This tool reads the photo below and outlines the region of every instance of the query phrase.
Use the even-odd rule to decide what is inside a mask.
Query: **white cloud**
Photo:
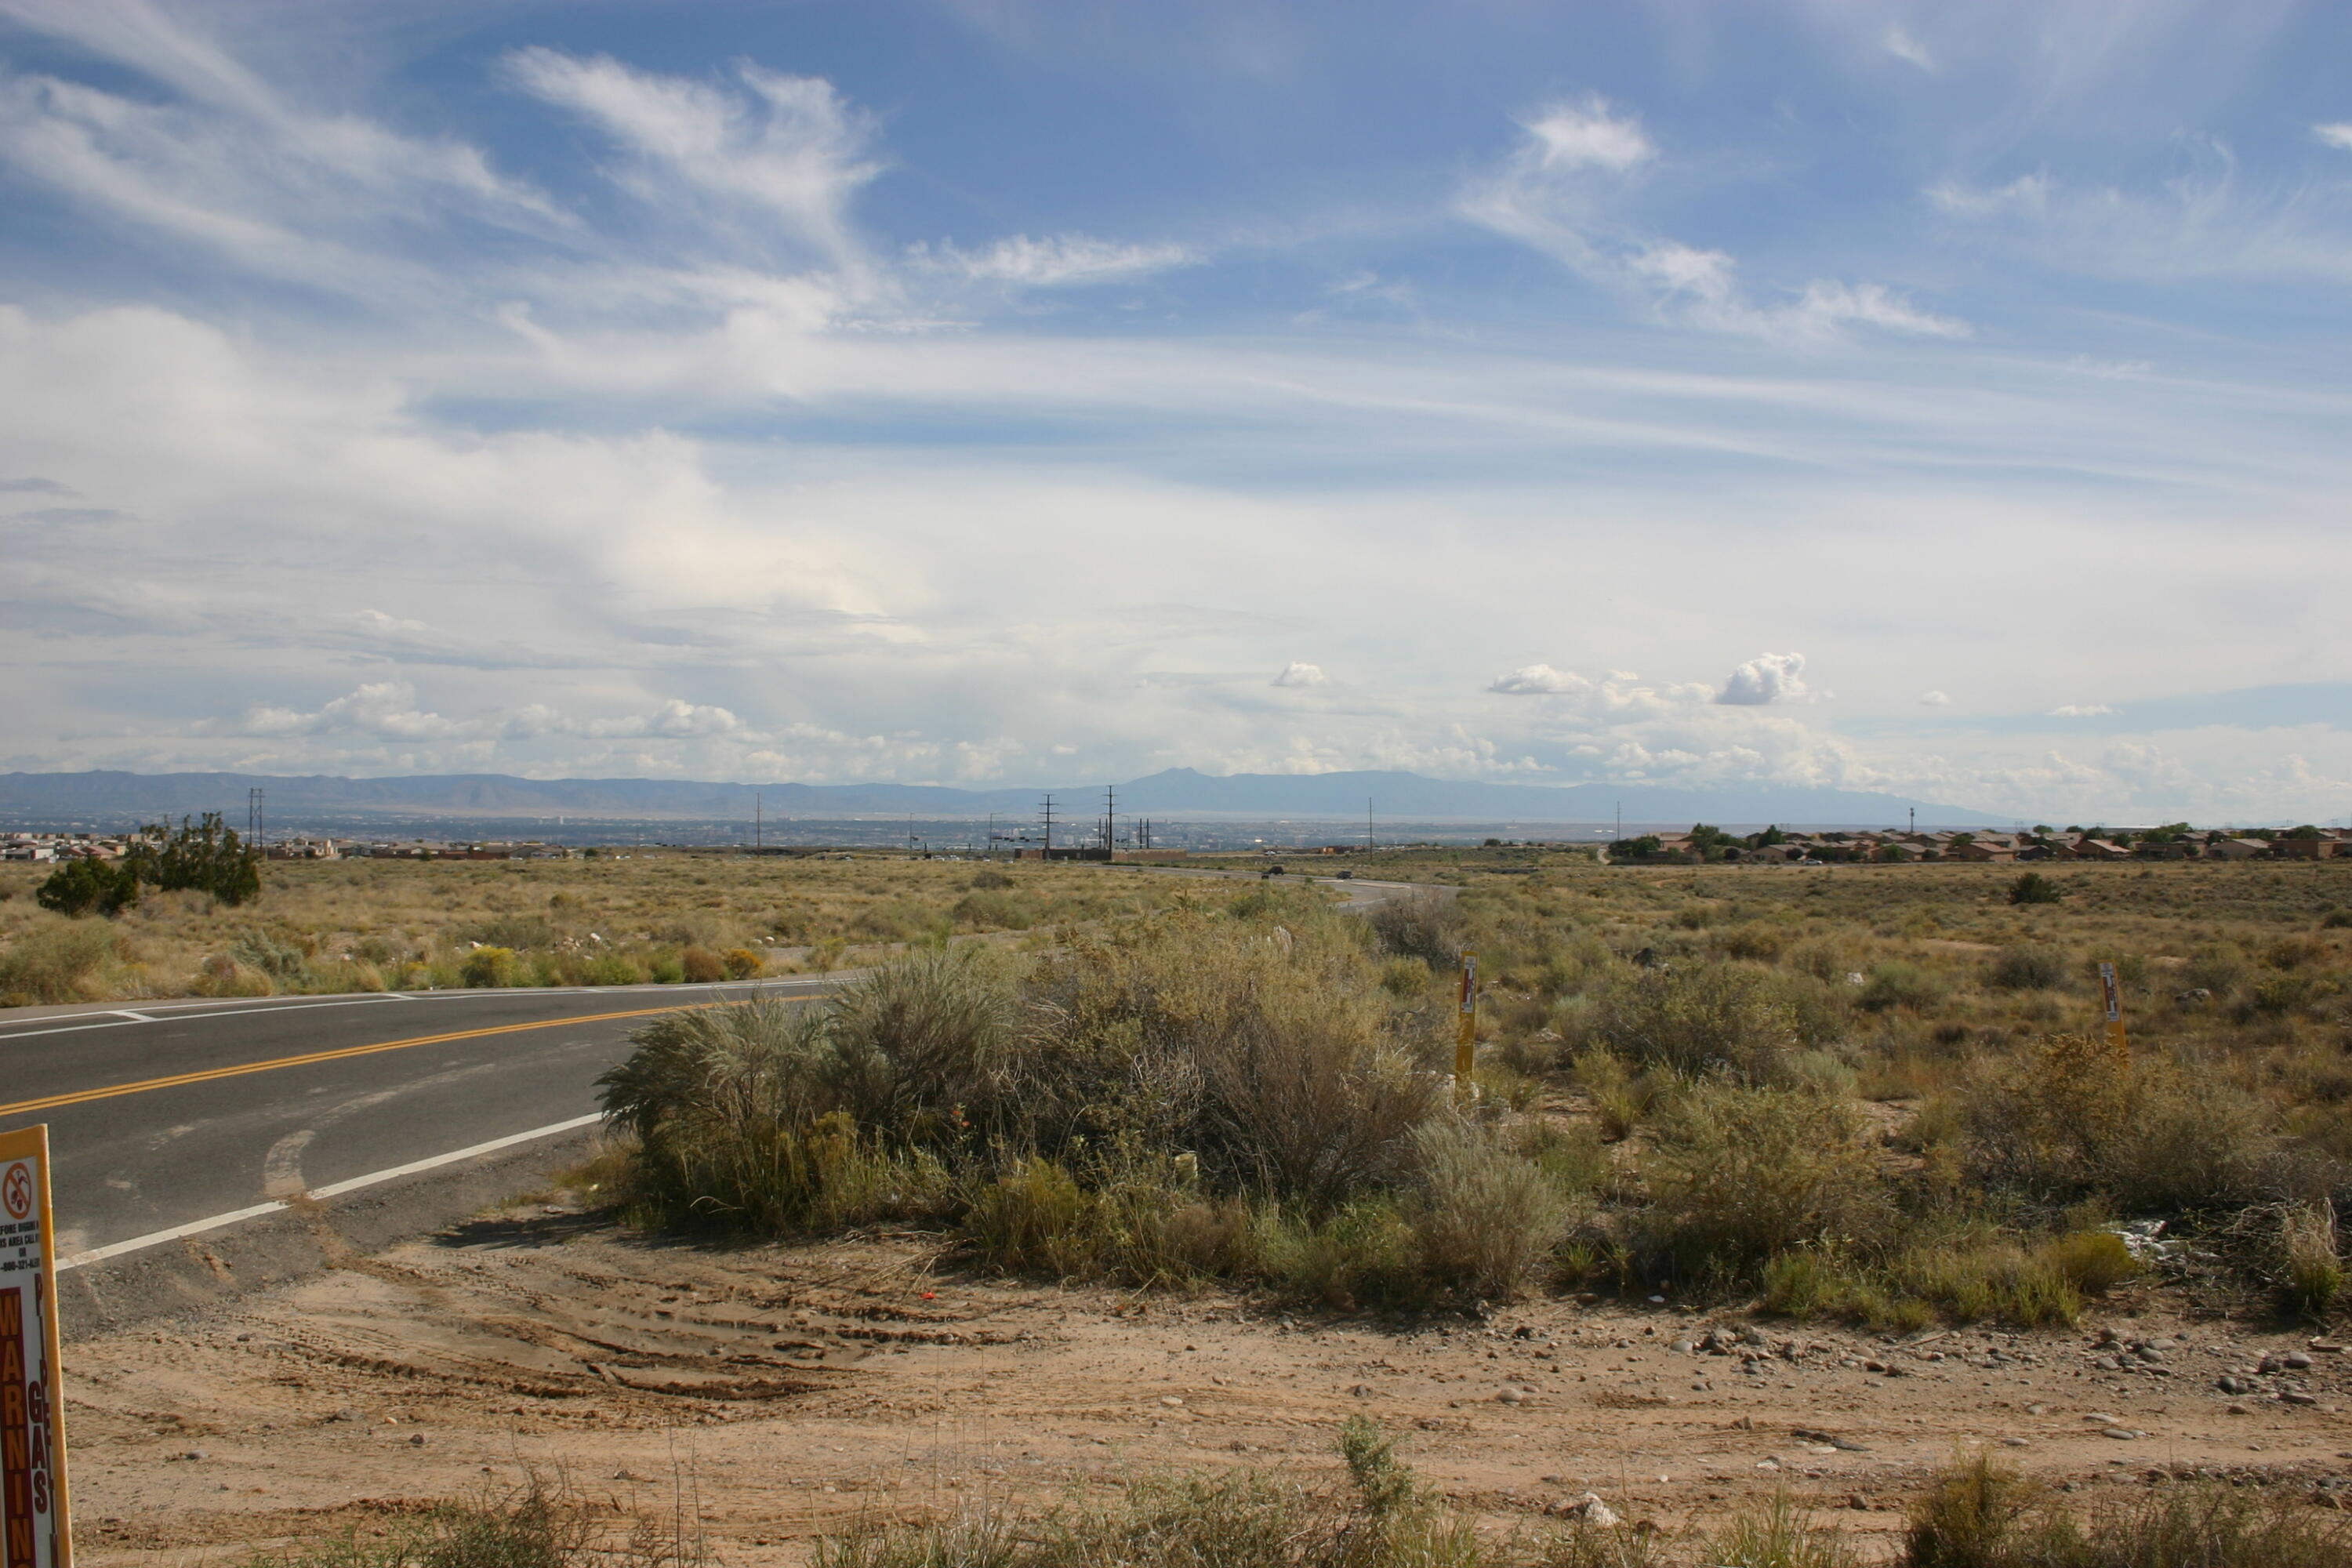
[[[2315,137],[2324,143],[2340,150],[2352,151],[2352,122],[2332,122],[2315,125],[2312,129]]]
[[[1890,26],[1884,37],[1884,46],[1887,53],[1930,73],[1936,72],[1937,63],[1927,49],[1915,39],[1899,26]]]
[[[1559,670],[1546,664],[1539,663],[1520,668],[1496,679],[1487,688],[1489,691],[1508,695],[1549,695],[1580,694],[1593,690],[1593,682],[1575,673]]]
[[[1917,700],[1920,704],[1927,706],[1939,707],[1950,705],[1952,699],[1941,689],[1931,689],[1922,693]]]
[[[2112,706],[2102,704],[2064,704],[2050,710],[2050,716],[2064,718],[2082,718],[2112,715],[2119,710]]]
[[[1556,108],[1523,127],[1524,138],[1497,165],[1465,185],[1457,205],[1465,216],[1545,254],[1656,321],[1807,347],[1836,341],[1855,326],[1900,334],[1953,338],[1969,335],[1967,323],[1925,311],[1883,284],[1814,278],[1791,298],[1758,300],[1743,286],[1734,256],[1654,233],[1624,215],[1624,175],[1657,155],[1636,122],[1615,117],[1596,99],[1585,109]]]
[[[1121,244],[1078,235],[1060,235],[1035,240],[1024,234],[1003,239],[982,251],[968,253],[949,246],[939,247],[935,261],[975,280],[1000,281],[1020,286],[1042,287],[1107,282],[1200,263],[1202,258],[1190,248],[1174,243]],[[919,248],[914,253],[919,260],[929,259],[933,254]]]
[[[1802,676],[1806,661],[1803,654],[1792,652],[1784,654],[1766,653],[1736,668],[1714,700],[1720,705],[1754,706],[1799,701],[1810,695]]]
[[[537,47],[518,50],[506,60],[511,79],[544,101],[572,110],[599,128],[636,162],[618,177],[650,205],[670,205],[687,189],[717,198],[731,209],[762,212],[834,266],[848,267],[861,257],[846,210],[852,198],[884,165],[872,150],[874,127],[869,117],[847,104],[828,80],[774,72],[743,61],[735,69],[741,92],[640,70],[607,57],[583,58]]]
[[[1276,688],[1296,689],[1315,687],[1326,684],[1328,679],[1323,668],[1315,664],[1292,660],[1270,683]]]
[[[1522,125],[1535,142],[1538,165],[1550,170],[1596,168],[1622,174],[1656,156],[1656,149],[1636,118],[1614,114],[1605,99],[1590,95],[1580,104],[1556,103]]]

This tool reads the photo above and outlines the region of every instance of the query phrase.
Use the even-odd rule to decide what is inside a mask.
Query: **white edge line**
[[[600,1111],[313,1189],[306,1195],[312,1199],[330,1198],[453,1163],[586,1126],[604,1119]],[[287,1201],[274,1201],[77,1253],[57,1264],[60,1272],[200,1234],[289,1208]]]

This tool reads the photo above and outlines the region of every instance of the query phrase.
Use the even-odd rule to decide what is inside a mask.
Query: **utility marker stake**
[[[1475,1056],[1477,955],[1466,951],[1462,953],[1457,1038],[1454,1076],[1457,1095],[1466,1098],[1471,1091]]]

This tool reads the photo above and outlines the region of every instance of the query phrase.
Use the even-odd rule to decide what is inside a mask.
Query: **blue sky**
[[[0,0],[0,765],[1059,783],[1188,764],[1211,771],[1392,767],[1518,782],[1821,783],[2062,819],[2342,817],[2352,811],[2352,663],[2344,647],[2352,210],[2352,10],[2294,5],[1068,5],[1005,0],[433,5]]]

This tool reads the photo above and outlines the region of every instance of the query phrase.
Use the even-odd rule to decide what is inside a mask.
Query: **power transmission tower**
[[[1101,830],[1103,849],[1107,859],[1115,852],[1115,791],[1111,786],[1106,785],[1106,805]]]
[[[248,789],[248,828],[247,837],[248,847],[257,852],[266,848],[266,791],[259,787],[253,787]]]
[[[1055,811],[1053,795],[1048,794],[1044,796],[1042,808],[1040,814],[1043,825],[1043,859],[1050,861],[1052,856]]]

